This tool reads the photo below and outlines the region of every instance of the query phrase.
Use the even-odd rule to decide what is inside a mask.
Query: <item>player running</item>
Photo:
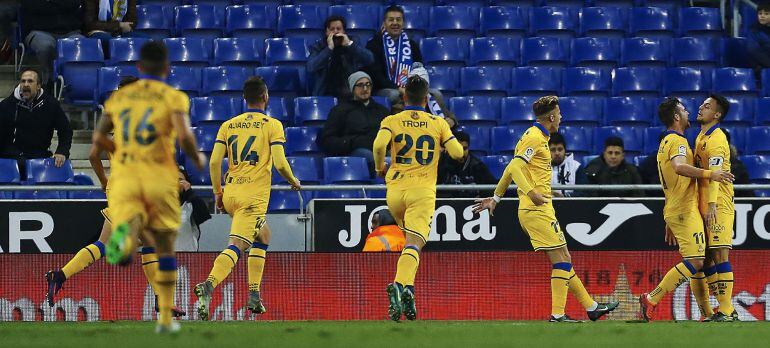
[[[140,51],[139,71],[143,74],[141,79],[115,92],[105,103],[105,115],[98,124],[93,136],[94,146],[113,154],[110,190],[107,198],[114,229],[106,247],[107,262],[111,264],[127,264],[138,243],[138,237],[141,232],[147,245],[155,246],[158,256],[158,270],[154,278],[158,297],[159,311],[156,332],[162,333],[179,331],[179,324],[171,319],[177,268],[174,250],[174,240],[181,221],[178,187],[178,169],[175,159],[175,140],[178,140],[182,149],[198,168],[202,168],[206,158],[197,152],[195,139],[190,129],[188,116],[189,100],[185,94],[162,82],[168,74],[169,66],[167,50],[162,42],[152,41],[143,45]],[[114,141],[108,135],[114,129]]]
[[[209,307],[214,288],[229,275],[243,252],[250,248],[248,256],[248,272],[249,294],[247,308],[254,313],[261,314],[266,312],[260,296],[260,286],[270,234],[265,218],[269,200],[272,171],[273,166],[288,182],[294,190],[300,190],[300,182],[294,175],[284,153],[285,134],[281,122],[265,114],[265,109],[269,98],[266,83],[259,77],[251,77],[244,83],[243,94],[249,110],[223,123],[217,135],[210,161],[210,174],[217,207],[233,216],[228,247],[222,251],[216,259],[207,280],[196,285],[194,291],[199,300],[198,313],[202,320],[209,320]],[[225,154],[230,160],[225,178],[226,186],[224,193],[221,184],[221,167]]]
[[[664,218],[666,223],[665,240],[671,244],[678,244],[683,261],[679,263],[669,270],[660,283],[652,292],[642,294],[639,299],[641,317],[646,321],[652,320],[655,307],[667,293],[672,291],[698,273],[703,269],[706,244],[706,238],[704,231],[703,220],[698,209],[698,194],[695,179],[702,178],[717,182],[732,182],[734,177],[730,172],[717,169],[712,171],[694,167],[693,154],[683,133],[689,127],[688,112],[677,98],[668,97],[660,104],[658,110],[659,118],[667,128],[666,134],[660,144],[657,156],[659,174],[665,197]]]
[[[463,156],[463,148],[452,134],[448,124],[444,119],[425,112],[425,106],[428,101],[428,82],[417,76],[411,76],[405,86],[405,110],[397,114],[386,117],[382,122],[373,146],[373,151],[376,171],[379,176],[385,177],[387,190],[386,197],[388,208],[399,226],[406,234],[406,244],[399,258],[394,282],[388,285],[386,290],[389,298],[389,318],[394,321],[400,321],[402,312],[408,320],[415,320],[417,316],[414,283],[420,259],[419,252],[427,242],[435,209],[437,170],[440,154],[440,147],[444,147],[451,158],[458,160]],[[392,163],[391,168],[386,167],[385,159],[386,149],[390,145]]]
[[[558,96],[545,96],[537,100],[533,105],[533,111],[536,117],[536,123],[525,132],[515,147],[515,157],[507,166],[492,197],[477,200],[473,212],[478,213],[486,209],[492,214],[512,181],[516,183],[519,200],[518,217],[523,230],[529,237],[535,251],[544,250],[552,265],[551,278],[552,307],[549,322],[580,322],[568,317],[565,313],[567,291],[571,292],[584,307],[590,320],[595,321],[617,308],[620,302],[598,303],[592,299],[574,270],[564,235],[559,226],[551,200],[551,179],[552,175],[551,158],[548,142],[551,132],[557,132],[561,119]]]

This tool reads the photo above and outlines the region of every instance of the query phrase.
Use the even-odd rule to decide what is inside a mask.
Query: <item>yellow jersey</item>
[[[729,172],[731,169],[730,148],[725,134],[720,127],[718,123],[705,131],[701,131],[696,139],[695,154],[695,165],[699,168],[709,170],[717,169]],[[717,195],[717,202],[719,206],[732,207],[733,203],[734,191],[733,184],[729,182],[724,183],[720,183]],[[700,207],[704,212],[708,204],[708,192],[710,180],[702,178],[698,179],[699,201]]]
[[[684,135],[669,130],[660,144],[657,156],[657,164],[661,183],[665,196],[664,217],[668,217],[698,211],[697,196],[698,198],[697,188],[695,179],[677,174],[671,164],[673,158],[681,156],[685,158],[687,164],[693,165],[693,154]]]
[[[532,184],[534,189],[538,192],[544,195],[551,195],[551,179],[552,175],[551,156],[548,144],[550,133],[544,126],[536,122],[533,126],[526,130],[515,147],[513,162],[517,159],[524,160],[527,164],[526,168],[523,173],[527,180]],[[517,193],[520,200],[519,209],[541,209],[547,207],[552,206],[551,202],[540,206],[535,205],[523,190],[517,188]],[[510,171],[506,170],[505,175],[510,175]]]
[[[109,116],[114,126],[114,135],[115,151],[111,159],[111,171],[110,179],[119,179],[123,176],[139,176],[156,179],[160,174],[164,180],[178,182],[178,171],[175,156],[176,133],[172,121],[172,113],[181,112],[187,115],[189,108],[189,100],[188,96],[161,81],[153,79],[141,79],[114,92],[105,103],[105,111]]]
[[[454,138],[448,124],[444,119],[425,112],[423,108],[417,107],[406,107],[404,111],[387,117],[382,121],[380,129],[389,131],[391,135],[390,150],[392,162],[386,177],[386,185],[388,189],[405,190],[412,188],[431,188],[434,192],[437,179],[437,172],[440,155],[440,149],[450,140]]]
[[[253,109],[237,116],[223,123],[218,132],[215,142],[225,145],[227,155],[229,159],[227,173],[225,177],[225,184],[230,193],[236,192],[241,195],[262,197],[270,191],[273,162],[270,146],[277,144],[282,146],[286,140],[281,122],[265,114],[263,110]]]

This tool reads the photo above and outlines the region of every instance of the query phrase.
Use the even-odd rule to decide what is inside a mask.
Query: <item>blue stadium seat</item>
[[[199,97],[191,98],[190,103],[190,115],[191,123],[195,126],[199,126],[206,123],[217,124],[224,122],[241,113],[242,108],[240,99],[221,96],[216,97]]]
[[[728,126],[730,125],[747,126],[751,126],[754,122],[754,98],[746,97],[732,97],[728,96],[727,98],[730,103],[730,109],[721,124]],[[694,118],[693,112],[691,112],[691,118]],[[697,113],[697,108],[695,112]]]
[[[749,178],[752,183],[763,183],[765,184],[770,183],[770,160],[767,156],[745,155],[746,156],[741,156],[741,160],[745,165],[749,174]]]
[[[580,161],[582,167],[585,168],[590,162],[599,157],[599,155],[584,155]]]
[[[671,56],[673,66],[682,67],[687,67],[699,69],[713,69],[717,67],[720,61],[719,56],[719,40],[715,40],[707,38],[702,38],[685,37],[673,39],[671,45]]]
[[[201,124],[194,128],[193,132],[197,141],[198,151],[201,152],[212,153],[217,134],[221,124],[215,123],[205,123]]]
[[[616,7],[588,7],[580,9],[580,22],[581,32],[583,36],[619,39],[624,37],[627,29],[627,25],[626,10]]]
[[[278,6],[278,14],[277,27],[279,34],[285,37],[291,37],[308,39],[311,43],[321,37],[323,33],[323,24],[326,17],[326,9],[324,8],[311,5],[299,5],[295,6]]]
[[[653,118],[657,118],[657,110],[654,98],[648,98],[623,96],[621,97],[612,97],[607,99],[605,103],[604,115],[608,125],[615,124],[624,124],[645,123],[650,124],[654,123]]]
[[[252,67],[260,65],[261,61],[261,53],[256,44],[256,40],[252,38],[216,38],[213,44],[213,61],[215,65],[226,66],[233,66]]]
[[[484,156],[480,158],[488,168],[495,178],[499,179],[503,174],[508,164],[512,160],[512,156],[498,155],[494,155],[492,156]],[[494,137],[493,142],[494,144]]]
[[[738,8],[741,19],[752,18],[757,18],[758,14],[756,8],[752,7],[745,3],[738,3]],[[750,20],[741,20],[738,36],[743,37],[749,37],[750,28],[757,22]]]
[[[14,159],[0,159],[0,184],[19,184],[21,180],[17,161]],[[6,191],[0,191],[1,193]]]
[[[594,143],[594,153],[598,154],[603,152],[604,148],[604,142],[608,137],[613,136],[623,139],[626,156],[632,156],[641,155],[644,149],[644,130],[646,126],[637,127],[631,126],[610,126],[608,127],[595,128]]]
[[[713,88],[716,92],[721,93],[727,96],[756,96],[757,94],[756,81],[752,69],[746,68],[732,68],[727,67],[713,70],[713,74],[712,81],[715,81]]]
[[[563,71],[563,77],[564,95],[573,96],[596,96],[605,97],[611,95],[611,75],[610,71],[603,69],[599,69],[584,67],[577,67],[573,68],[568,68]]]
[[[664,68],[667,66],[670,60],[670,50],[669,41],[665,40],[645,38],[637,37],[639,38],[629,38],[621,40],[621,53],[622,65],[630,67],[641,67]]]
[[[559,97],[559,104],[560,110],[562,117],[562,123],[566,125],[594,127],[601,125],[602,121],[602,109],[604,106],[604,98],[582,96],[580,97]]]
[[[265,112],[268,115],[280,121],[285,124],[292,124],[292,118],[293,112],[289,112],[292,110],[287,105],[287,100],[282,97],[275,97],[271,96],[266,107]],[[244,110],[247,108],[245,104],[245,100],[243,100],[242,105],[242,109]]]
[[[663,80],[664,90],[664,95],[681,96],[705,98],[708,94],[710,89],[710,76],[698,69],[683,67],[672,68],[666,69]]]
[[[558,131],[564,138],[566,143],[567,151],[573,153],[577,156],[586,156],[593,153],[593,140],[594,136],[592,128],[581,126],[560,126]]]
[[[557,7],[568,8],[572,10],[577,10],[585,6],[585,1],[581,0],[542,0],[542,5],[546,6]]]
[[[483,0],[438,0],[434,2],[436,5],[449,6],[465,6],[474,8],[478,9],[489,5],[491,1]],[[396,3],[399,1],[394,1],[392,2]]]
[[[721,16],[719,8],[691,7],[685,7],[679,10],[681,35],[684,36],[713,38],[721,38],[724,34],[722,25]]]
[[[161,40],[164,38],[172,36],[173,22],[173,14],[172,7],[161,6],[157,5],[136,5],[137,18],[137,22],[135,26],[135,32],[150,36],[153,40]]]
[[[741,126],[721,125],[720,127],[725,131],[730,134],[730,145],[735,146],[739,153],[745,153],[747,149],[748,140],[749,128],[745,126]]]
[[[366,184],[370,183],[369,169],[365,158],[361,157],[327,157],[323,159],[324,167],[324,179],[327,184]]]
[[[436,36],[452,38],[458,38],[466,40],[476,37],[476,30],[479,26],[479,13],[477,8],[462,6],[435,6],[430,9],[430,26],[432,35]]]
[[[669,12],[665,9],[654,7],[634,7],[629,14],[629,34],[633,36],[649,38],[672,38],[674,35],[674,26],[672,18]]]
[[[110,96],[112,92],[116,90],[122,77],[129,76],[133,76],[138,77],[138,71],[136,67],[129,67],[110,66],[99,68],[98,72],[97,81],[98,88],[95,91],[94,100],[98,103],[102,103]]]
[[[334,191],[322,191],[318,192],[314,195],[314,199],[347,199],[345,200],[366,198],[362,190],[336,190]]]
[[[294,66],[304,68],[307,60],[309,56],[309,52],[304,39],[298,38],[272,38],[265,41],[265,61],[266,65],[276,65],[274,66],[285,65]]]
[[[582,66],[603,69],[612,69],[616,68],[620,59],[620,48],[617,40],[605,38],[576,38],[571,41],[571,62],[573,66]]]
[[[149,41],[149,39],[141,38],[114,38],[110,40],[109,45],[110,58],[108,59],[107,64],[111,66],[128,66],[135,67],[139,59],[139,53],[142,45]]]
[[[519,67],[513,69],[512,86],[513,89],[512,94],[526,96],[542,96],[550,94],[558,95],[561,90],[561,69],[546,67]]]
[[[69,185],[74,184],[74,174],[70,160],[66,160],[62,167],[57,168],[53,158],[47,158],[43,159],[31,159],[26,161],[27,179],[27,184],[36,185]],[[17,199],[63,199],[67,197],[66,192],[62,191],[18,191],[13,195]]]
[[[265,67],[259,67],[254,70],[254,74],[263,78],[268,87],[271,96],[281,96],[289,98],[293,98],[304,91],[304,85],[301,83],[300,74],[296,67],[282,66],[269,66]]]
[[[363,39],[371,37],[379,29],[382,17],[379,12],[379,7],[366,5],[359,5],[337,5],[329,7],[329,16],[335,15],[342,16],[346,21],[346,25],[345,32],[349,35],[355,36]]]
[[[494,6],[490,7],[485,7],[481,9],[480,18],[481,33],[488,37],[503,37],[521,39],[527,36],[528,28],[528,14],[527,10],[520,7],[513,7]]]
[[[219,7],[210,5],[185,5],[175,7],[175,17],[174,17],[176,33],[177,35],[189,38],[199,38],[204,39],[210,42],[212,39],[223,36],[224,22],[224,14],[223,7]]]
[[[757,98],[755,106],[755,125],[766,126],[770,125],[770,98]]]
[[[181,66],[202,68],[209,66],[210,58],[209,50],[204,42],[204,40],[199,38],[167,38],[162,40],[167,48],[170,63],[175,66]]]
[[[646,155],[640,155],[638,156],[634,156],[633,159],[633,165],[637,167],[640,167],[645,160],[650,156]]]
[[[455,38],[443,38],[437,37],[435,38],[426,38],[422,40],[420,44],[421,52],[423,56],[423,60],[426,65],[446,67],[456,67],[458,68],[465,67],[468,55],[468,46],[465,41]]]
[[[637,96],[658,97],[661,89],[660,72],[659,70],[652,68],[625,67],[627,68],[619,68],[615,70],[613,80],[613,91],[616,96]]]
[[[269,213],[299,213],[301,206],[299,199],[300,195],[311,197],[311,193],[288,191],[280,191],[274,190],[270,193],[270,197],[267,209]],[[275,177],[277,173],[272,176]]]
[[[210,150],[209,150],[203,154],[206,156],[206,164],[202,170],[198,170],[189,158],[185,157],[183,164],[184,167],[187,172],[190,179],[190,183],[193,185],[211,185],[211,180],[209,168],[208,163],[210,155]],[[222,162],[222,183],[224,183],[224,173],[226,173],[229,167],[227,158],[224,158]]]
[[[430,28],[429,24],[430,12],[431,6],[412,5],[411,3],[402,6],[404,13],[404,22],[403,26],[409,37],[417,42],[426,37]],[[383,16],[379,16],[376,18],[380,18]]]
[[[459,130],[469,134],[470,138],[470,144],[469,148],[471,152],[479,156],[483,156],[490,153],[490,134],[492,127],[471,125],[463,125],[456,128]]]
[[[660,143],[660,138],[662,134],[666,131],[666,127],[649,127],[644,130],[644,154],[650,154],[658,151]]]
[[[71,199],[106,199],[106,196],[104,192],[100,190],[89,190],[87,191],[68,191],[66,194],[66,198]],[[92,178],[86,174],[81,172],[82,173],[75,174],[73,179],[73,183],[78,186],[94,186],[95,184]]]
[[[388,98],[384,96],[376,96],[376,95],[371,97],[373,101],[385,107],[389,110],[391,109],[391,104]],[[447,94],[443,94],[444,98],[448,98]]]
[[[321,128],[317,127],[288,127],[284,129],[287,141],[285,145],[287,154],[294,156],[314,156],[321,155],[322,153],[317,144],[317,138]]]
[[[576,31],[579,27],[577,14],[573,9],[561,7],[551,7],[546,6],[542,7],[533,7],[530,11],[529,23],[530,25],[530,32],[535,35],[540,36],[554,37],[562,39],[571,39],[575,37]]]
[[[529,66],[540,66],[560,68],[566,67],[569,59],[569,55],[564,45],[562,40],[552,37],[532,37],[522,40],[521,47],[522,65]]]
[[[761,96],[766,97],[770,97],[770,69],[763,69],[761,72],[761,85],[762,87]]]
[[[243,85],[248,77],[251,76],[251,70],[246,68],[238,67],[207,67],[202,70],[202,91],[203,95],[212,96],[227,96],[237,98],[242,96]]]
[[[256,39],[260,42],[264,42],[264,40],[273,36],[273,30],[275,27],[275,22],[276,14],[274,8],[263,5],[245,5],[241,6],[228,6],[226,9],[226,31],[229,36],[237,38],[249,38]],[[263,49],[263,45],[257,46]]]
[[[614,7],[623,9],[628,10],[632,8],[637,4],[638,0],[593,0],[591,1],[586,1],[587,5],[590,5],[596,7]]]
[[[470,58],[470,64],[474,66],[483,66],[487,67],[491,66],[512,68],[519,65],[520,57],[520,41],[516,39],[496,37],[484,37],[471,39],[469,48]]]
[[[460,69],[453,67],[429,66],[427,69],[430,81],[430,87],[441,91],[445,99],[457,96],[460,89]]]
[[[321,179],[319,176],[321,169],[319,159],[315,157],[287,157],[287,160],[296,178],[304,185],[316,185],[321,184]],[[288,182],[273,168],[272,183],[275,184],[288,184]]]
[[[521,137],[526,129],[532,125],[524,125],[516,127],[506,126],[493,127],[491,133],[491,153],[496,154],[502,154],[513,155],[514,153],[515,147],[518,141]]]
[[[527,10],[532,7],[540,6],[542,2],[541,0],[490,0],[490,4],[497,6],[508,7],[519,7]]]
[[[750,40],[746,38],[731,38],[723,38],[721,41],[719,50],[722,62],[722,66],[747,67],[753,67],[754,63],[749,52]]]
[[[492,97],[476,96],[469,96],[465,97],[456,97],[450,98],[448,107],[455,115],[460,124],[467,125],[474,125],[493,126],[497,124],[500,117],[500,99]]]
[[[507,98],[503,98],[501,102],[501,124],[506,125],[512,125],[529,126],[536,120],[533,111],[532,106],[537,99],[537,97],[509,97]]]
[[[461,69],[460,74],[461,87],[465,95],[473,95],[488,96],[505,97],[510,84],[510,69],[501,67],[466,67]]]
[[[66,38],[57,40],[57,57],[54,64],[54,68],[55,76],[60,76],[63,80],[64,86],[60,87],[67,91],[64,93],[65,101],[72,104],[81,105],[92,105],[94,102],[94,90],[97,89],[97,79],[98,69],[104,66],[104,59],[101,41],[97,39],[75,38]]]
[[[322,126],[325,122],[331,109],[336,105],[337,101],[335,97],[300,97],[295,99],[294,100],[294,106],[295,124],[307,126]]]
[[[177,89],[186,93],[190,97],[196,97],[200,94],[201,86],[201,68],[173,66],[169,69],[169,74],[166,81],[167,84]]]

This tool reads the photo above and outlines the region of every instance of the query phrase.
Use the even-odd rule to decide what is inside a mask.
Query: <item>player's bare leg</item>
[[[716,295],[719,302],[719,309],[714,313],[713,321],[724,322],[737,321],[738,317],[737,312],[732,304],[733,275],[729,260],[729,247],[709,249],[709,253],[716,267],[718,275],[718,279],[716,283]]]
[[[263,274],[266,257],[267,246],[269,245],[271,237],[271,230],[266,222],[260,230],[255,241],[250,250],[248,261],[249,285],[249,296],[247,304],[247,309],[256,314],[262,314],[267,311],[260,294],[261,279]]]
[[[194,293],[199,299],[197,311],[200,319],[203,320],[209,320],[209,314],[210,304],[214,291],[215,285],[211,279],[207,279],[206,281],[196,284],[194,289]],[[250,247],[250,244],[239,238],[230,237],[228,249],[225,249],[226,251],[230,248],[237,248],[238,254],[239,254],[246,250]],[[217,267],[217,262],[216,260],[213,268],[212,269],[212,273]],[[227,270],[227,275],[231,271],[232,267]],[[237,262],[237,255],[236,258],[233,262]]]
[[[413,261],[403,256],[409,251],[408,257],[415,257],[411,252],[413,249],[418,256],[425,244],[425,240],[421,237],[413,233],[405,233],[406,237],[406,245],[404,251],[399,259],[399,263],[395,281],[387,286],[386,291],[389,298],[389,307],[388,311],[390,319],[394,321],[399,321],[402,313],[409,320],[415,320],[417,317],[415,294],[413,282],[416,275],[416,267],[413,273],[405,274],[403,262]]]
[[[177,271],[177,267],[174,249],[174,242],[176,235],[176,231],[159,231],[152,233],[158,255],[158,272],[156,276],[156,280],[159,309],[158,316],[158,323],[156,327],[156,332],[161,333],[171,333],[178,332],[180,327],[178,322],[173,321],[172,316],[172,310],[174,302],[174,293],[176,285]]]
[[[123,266],[130,264],[132,255],[138,244],[139,233],[144,230],[144,224],[140,215],[136,215],[127,222],[122,223],[115,227],[106,246],[107,262],[110,264],[119,264]]]

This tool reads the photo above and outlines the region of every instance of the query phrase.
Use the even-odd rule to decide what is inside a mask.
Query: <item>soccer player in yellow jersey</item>
[[[473,211],[477,213],[488,209],[491,215],[512,181],[516,183],[519,200],[518,217],[523,230],[529,237],[535,251],[544,251],[552,263],[551,280],[552,304],[550,322],[579,322],[568,317],[565,313],[565,309],[568,291],[572,293],[586,309],[589,318],[594,321],[617,308],[620,302],[596,303],[588,293],[574,270],[564,235],[556,218],[551,199],[551,179],[552,175],[551,158],[548,142],[552,132],[557,132],[562,119],[557,96],[544,96],[533,103],[533,110],[537,122],[524,133],[515,148],[515,157],[507,166],[492,197],[477,200]]]
[[[666,225],[665,239],[670,243],[677,243],[683,260],[668,271],[658,286],[652,292],[643,294],[639,297],[641,317],[646,321],[651,321],[655,307],[667,293],[672,291],[703,269],[706,244],[703,222],[698,207],[698,193],[695,179],[704,178],[720,182],[731,182],[735,176],[721,169],[711,170],[698,169],[694,166],[693,154],[683,133],[689,127],[688,112],[677,98],[667,98],[659,105],[658,112],[660,120],[667,128],[666,134],[660,144],[657,159],[659,174],[665,197],[664,218]]]
[[[270,234],[265,219],[270,193],[272,171],[273,165],[295,190],[300,190],[300,181],[294,176],[285,156],[284,150],[285,136],[281,122],[265,114],[265,109],[269,98],[266,83],[259,77],[251,77],[244,83],[243,94],[249,110],[223,123],[217,135],[210,161],[210,174],[217,207],[232,216],[232,223],[229,238],[229,245],[216,259],[207,280],[196,285],[194,292],[199,299],[198,315],[203,320],[208,320],[210,303],[214,288],[229,275],[243,252],[250,248],[248,259],[249,298],[247,308],[254,313],[260,314],[266,311],[260,296],[260,286]],[[225,179],[225,190],[221,185],[221,164],[225,154],[229,158],[228,169]]]
[[[157,333],[179,331],[179,324],[171,319],[176,277],[176,259],[174,255],[174,240],[181,218],[178,188],[178,168],[176,164],[174,143],[177,139],[181,147],[197,167],[202,168],[206,158],[197,152],[195,139],[190,129],[188,116],[189,100],[184,93],[176,90],[163,82],[168,73],[169,65],[166,48],[161,42],[153,41],[143,45],[140,51],[139,71],[143,74],[141,79],[114,92],[105,104],[105,117],[101,119],[93,136],[94,145],[113,154],[110,190],[107,198],[114,229],[106,247],[107,263],[127,263],[138,244],[138,235],[143,232],[143,239],[147,245],[155,247],[158,257],[158,270],[155,277],[159,308]],[[114,129],[114,141],[108,134]]]
[[[709,291],[701,286],[695,297],[700,297],[699,303],[704,303],[703,310],[704,317],[716,321],[730,321],[737,320],[737,313],[732,304],[733,275],[728,256],[731,248],[735,215],[733,183],[729,182],[722,183],[700,177],[698,181],[699,201],[699,209],[705,222],[707,251],[706,256],[706,263],[702,274],[697,274],[701,278],[706,277],[708,289],[715,293],[719,304],[719,309],[713,316],[708,302]],[[695,165],[701,169],[731,171],[729,143],[725,134],[719,126],[730,107],[729,101],[721,95],[712,95],[701,104],[696,121],[701,125],[701,131],[696,139],[695,152]]]
[[[408,320],[415,320],[417,315],[416,311],[414,282],[419,264],[419,252],[427,242],[435,209],[437,170],[441,147],[445,148],[450,157],[458,161],[463,155],[462,147],[452,134],[448,124],[444,119],[425,112],[425,106],[428,101],[428,83],[418,76],[411,76],[405,86],[405,111],[386,117],[382,122],[373,146],[375,166],[378,175],[385,177],[387,190],[386,199],[389,210],[406,236],[406,244],[399,258],[394,282],[386,286],[390,304],[388,312],[391,320],[399,321],[403,313]],[[385,159],[386,149],[390,145],[392,165],[386,169]]]

